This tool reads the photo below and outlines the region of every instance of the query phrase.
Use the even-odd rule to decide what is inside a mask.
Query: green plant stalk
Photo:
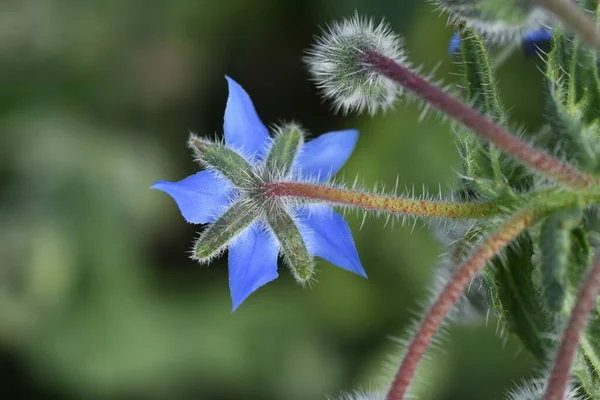
[[[304,200],[325,201],[333,205],[357,207],[366,210],[382,212],[394,215],[404,215],[439,218],[485,218],[497,215],[502,212],[502,208],[493,203],[458,203],[424,200],[417,200],[408,198],[382,195],[313,184],[292,182],[279,182],[265,185],[267,196],[274,197],[292,197]]]

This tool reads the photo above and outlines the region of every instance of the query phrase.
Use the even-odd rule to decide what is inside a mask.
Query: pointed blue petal
[[[229,275],[230,291],[233,304],[232,311],[235,311],[240,304],[252,293],[262,286],[278,277],[277,269],[278,247],[272,234],[255,223],[250,227],[237,238],[229,248]]]
[[[247,92],[234,80],[226,76],[229,89],[229,96],[227,102],[224,118],[224,135],[226,144],[230,147],[246,157],[250,161],[254,161],[262,159],[268,149],[268,145],[271,140],[267,129],[260,119]]]
[[[299,209],[297,215],[303,237],[311,254],[322,258],[337,266],[364,277],[367,276],[362,266],[348,225],[341,215],[334,211],[331,207],[319,205],[309,205]]]
[[[461,47],[461,40],[459,32],[455,32],[452,37],[449,43],[448,50],[449,55],[453,56],[459,52]]]
[[[297,158],[295,165],[295,171],[301,174],[302,178],[324,181],[328,179],[338,171],[344,164],[351,154],[356,144],[358,137],[358,130],[343,130],[324,134],[313,140],[305,144],[302,148]]]
[[[177,204],[183,216],[187,222],[197,224],[209,223],[214,221],[226,208],[230,203],[233,190],[226,181],[210,171],[202,171],[177,182],[160,181],[151,186],[151,188],[160,190],[171,196]]]

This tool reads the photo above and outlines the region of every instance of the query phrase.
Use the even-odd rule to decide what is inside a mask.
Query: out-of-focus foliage
[[[319,261],[316,286],[303,291],[281,266],[282,277],[256,294],[235,313],[230,313],[225,262],[202,268],[186,257],[198,227],[184,224],[174,204],[165,195],[147,189],[157,179],[179,180],[198,169],[185,147],[189,129],[208,136],[219,135],[226,96],[225,73],[232,76],[247,88],[266,123],[295,119],[314,133],[357,126],[362,131],[357,150],[341,174],[350,182],[357,173],[365,184],[408,185],[424,182],[431,191],[438,191],[438,183],[453,180],[458,160],[451,128],[430,116],[417,123],[418,107],[402,105],[382,118],[335,117],[317,95],[300,60],[318,26],[356,11],[386,17],[407,39],[411,58],[431,69],[442,60],[436,75],[451,80],[456,69],[444,50],[452,29],[423,1],[312,0],[285,2],[270,0],[173,1],[7,0],[0,2],[0,384],[0,394],[9,398],[83,398],[318,399],[361,384],[367,386],[397,346],[388,337],[402,334],[425,295],[440,250],[430,229],[384,226],[384,220],[368,220],[359,231],[362,217],[348,215],[369,280],[365,280]],[[505,347],[495,334],[495,321],[452,328],[444,353],[428,364],[431,381],[423,383],[423,399],[467,399],[498,398],[513,381],[529,375],[528,358],[510,339]],[[539,61],[516,56],[500,69],[500,90],[516,122],[540,123],[541,115]]]

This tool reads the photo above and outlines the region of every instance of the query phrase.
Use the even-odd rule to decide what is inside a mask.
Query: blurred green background
[[[342,173],[349,182],[358,174],[365,185],[393,186],[398,175],[400,187],[446,189],[453,184],[458,161],[451,126],[430,115],[419,123],[420,108],[413,104],[400,104],[396,110],[374,117],[332,115],[331,107],[320,99],[300,59],[321,25],[355,12],[386,19],[405,37],[412,60],[429,71],[440,64],[435,76],[456,85],[458,68],[445,51],[452,30],[426,0],[216,0],[0,0],[0,393],[2,398],[76,399],[320,399],[359,387],[377,386],[390,357],[402,350],[390,337],[402,337],[427,293],[442,249],[431,228],[384,225],[385,220],[369,219],[360,230],[362,216],[347,214],[369,280],[364,280],[319,260],[316,287],[303,289],[286,273],[250,297],[236,313],[231,313],[225,260],[201,267],[186,257],[198,227],[186,224],[167,195],[147,189],[156,179],[179,180],[197,170],[185,145],[189,131],[220,136],[227,91],[224,73],[233,77],[248,89],[265,123],[296,119],[315,134],[357,126],[362,131],[358,147]],[[505,342],[496,335],[496,323],[492,318],[487,327],[480,321],[451,326],[443,348],[427,363],[419,389],[422,399],[501,399],[514,382],[532,375],[536,368],[514,339]],[[517,52],[500,70],[501,89],[515,123],[540,126],[542,85],[539,59],[527,59]]]

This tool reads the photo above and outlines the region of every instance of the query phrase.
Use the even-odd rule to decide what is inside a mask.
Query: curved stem
[[[456,302],[461,294],[477,273],[500,251],[505,247],[522,232],[534,222],[540,211],[530,209],[514,215],[495,232],[479,245],[471,255],[462,263],[428,311],[409,347],[385,400],[402,400],[406,394],[411,381],[416,371],[418,365],[432,338],[439,328],[450,309]]]
[[[538,5],[546,9],[551,12],[573,31],[589,46],[600,52],[600,32],[594,20],[587,15],[578,7],[574,1],[570,0],[537,0]]]
[[[369,52],[365,54],[366,64],[377,72],[387,77],[424,100],[431,106],[439,110],[493,144],[522,163],[557,181],[574,188],[586,188],[592,185],[600,186],[600,181],[596,178],[579,170],[573,166],[554,157],[542,150],[535,148],[511,134],[482,114],[453,97],[408,68],[376,52]]]
[[[327,186],[293,182],[268,183],[265,188],[268,196],[279,197],[294,197],[304,199],[325,201],[336,205],[357,207],[367,210],[379,211],[392,214],[444,218],[484,218],[496,215],[501,212],[500,207],[492,203],[458,203],[424,200],[420,200],[398,197],[381,195],[337,188]]]
[[[580,341],[580,337],[587,323],[589,314],[596,303],[596,299],[600,293],[600,251],[596,255],[593,266],[586,278],[580,290],[577,301],[572,311],[568,325],[563,335],[562,341],[550,376],[547,389],[544,398],[546,400],[562,400],[564,396],[569,379],[570,370]]]

